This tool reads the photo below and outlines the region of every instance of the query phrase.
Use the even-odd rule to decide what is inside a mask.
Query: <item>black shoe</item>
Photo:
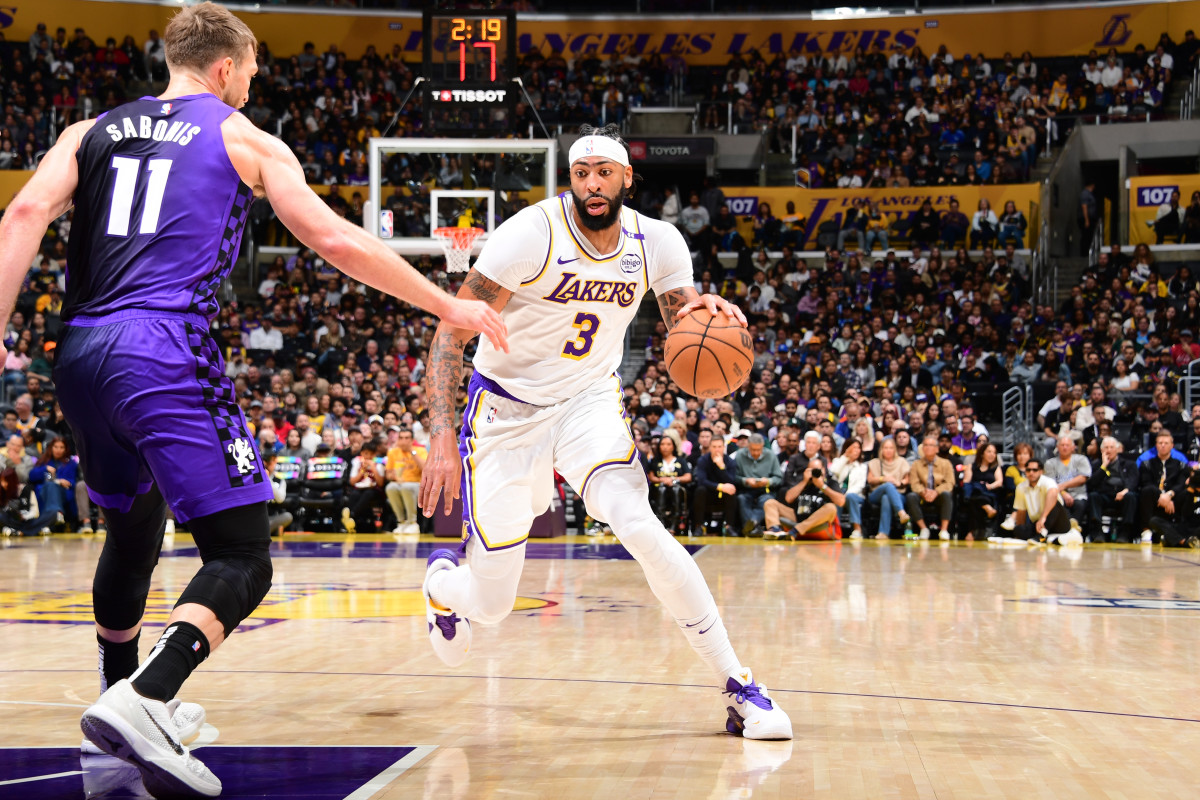
[[[1115,543],[1130,544],[1132,543],[1132,539],[1127,535],[1122,534],[1115,537]]]
[[[741,538],[742,534],[730,525],[724,525],[722,535],[726,537],[737,538]]]
[[[755,524],[746,535],[751,538],[762,538],[765,530],[764,526],[761,524]]]

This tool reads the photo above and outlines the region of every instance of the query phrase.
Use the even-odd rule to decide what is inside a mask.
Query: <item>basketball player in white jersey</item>
[[[476,332],[441,323],[427,361],[427,388],[431,409],[431,447],[421,485],[421,509],[431,516],[441,495],[447,514],[462,493],[466,565],[459,566],[456,552],[439,549],[430,556],[424,586],[431,643],[439,657],[451,667],[464,662],[471,640],[470,622],[497,624],[513,610],[531,522],[548,508],[556,469],[584,499],[589,515],[606,523],[643,568],[653,592],[667,608],[700,658],[712,669],[727,699],[727,730],[754,739],[791,739],[791,721],[735,655],[710,590],[694,560],[655,517],[648,500],[648,487],[624,416],[618,376],[624,337],[646,291],[654,290],[667,328],[700,306],[747,323],[739,308],[714,295],[699,296],[693,286],[691,258],[681,234],[671,225],[642,216],[621,203],[634,182],[628,152],[614,125],[600,130],[585,125],[570,151],[571,191],[522,210],[494,232],[459,291],[459,297],[483,300],[499,311],[509,330],[510,353],[503,353],[485,335],[478,346],[460,442],[455,437],[455,396],[462,379],[464,348]]]

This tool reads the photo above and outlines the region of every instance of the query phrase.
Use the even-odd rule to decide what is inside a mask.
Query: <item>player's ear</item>
[[[626,189],[631,188],[633,183],[633,169],[631,165],[625,167],[624,185]]]

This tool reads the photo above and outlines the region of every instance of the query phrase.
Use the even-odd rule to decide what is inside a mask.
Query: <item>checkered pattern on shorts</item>
[[[237,488],[262,483],[264,479],[259,452],[254,437],[250,435],[235,397],[235,391],[232,381],[224,375],[222,359],[214,341],[207,331],[188,322],[186,328],[189,347],[196,360],[196,378],[203,393],[203,406],[210,414],[226,464],[230,487]],[[245,463],[245,448],[241,449],[241,459],[237,455],[239,438],[250,451],[249,471],[243,473],[238,461]]]
[[[198,283],[193,295],[189,310],[210,318],[219,312],[219,304],[217,298],[217,291],[227,276],[238,253],[249,211],[254,199],[252,190],[243,184],[239,184],[230,208],[226,224],[223,230],[218,254],[212,270],[208,275]]]

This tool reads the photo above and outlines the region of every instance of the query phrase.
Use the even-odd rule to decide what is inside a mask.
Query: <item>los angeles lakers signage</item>
[[[919,46],[929,55],[944,44],[955,58],[982,53],[990,59],[1030,50],[1035,56],[1085,55],[1090,49],[1131,51],[1139,41],[1151,50],[1164,30],[1179,36],[1200,18],[1200,0],[1174,2],[1096,4],[1041,9],[1035,3],[1019,9],[982,7],[965,13],[887,14],[812,19],[800,14],[786,18],[757,16],[549,17],[521,14],[518,18],[518,51],[606,57],[630,53],[682,54],[691,64],[725,64],[732,55],[757,51],[768,58],[794,50],[806,54],[851,53],[858,47],[907,50]],[[411,62],[420,60],[423,37],[420,14],[321,9],[284,9],[230,5],[279,56],[299,53],[310,40],[321,53],[334,43],[353,60],[372,44],[382,53],[394,52]],[[160,31],[179,6],[177,0],[141,3],[85,0],[9,0],[0,7],[0,29],[9,41],[26,41],[41,21],[52,31],[61,24],[70,34],[80,26],[97,42],[132,34],[141,42],[152,27]]]

